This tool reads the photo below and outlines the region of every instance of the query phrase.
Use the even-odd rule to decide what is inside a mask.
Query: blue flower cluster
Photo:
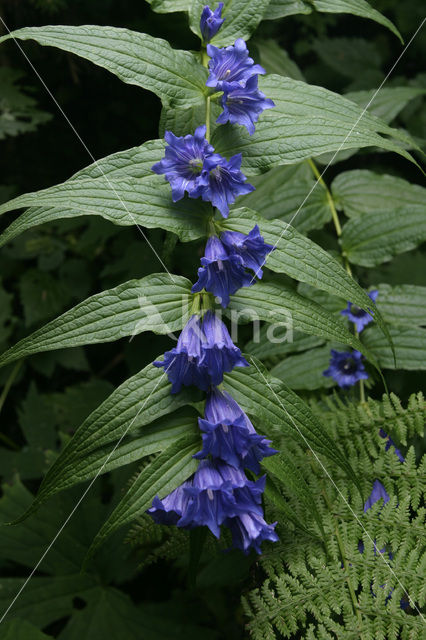
[[[212,294],[224,308],[229,304],[230,296],[242,287],[251,285],[263,275],[262,267],[273,246],[265,243],[257,225],[247,234],[227,230],[219,236],[214,233],[209,237],[192,292],[199,295],[200,301],[180,335],[176,347],[164,354],[163,360],[155,361],[153,365],[163,368],[172,386],[171,393],[178,394],[183,386],[195,386],[207,393],[204,416],[198,420],[202,444],[201,450],[193,457],[201,462],[193,476],[164,498],[156,497],[148,511],[155,522],[190,529],[205,525],[216,537],[220,536],[222,525],[228,527],[232,534],[233,546],[247,553],[252,549],[260,553],[263,540],[278,541],[275,525],[265,522],[262,506],[265,476],[251,481],[245,474],[246,469],[259,476],[261,459],[276,453],[268,439],[257,434],[249,418],[231,395],[221,387],[224,374],[249,365],[233,342],[225,325],[212,307]],[[151,168],[158,174],[164,174],[171,186],[173,201],[180,200],[184,195],[209,201],[226,218],[236,197],[254,190],[240,170],[242,157],[240,153],[228,160],[217,154],[206,138],[206,126],[199,126],[193,135],[177,137],[170,131],[165,134],[166,146],[164,158]],[[234,46],[221,49],[207,45],[210,57],[208,86],[225,93],[222,99],[224,111],[217,122],[231,121],[246,125],[250,132],[254,132],[254,123],[263,109],[273,106],[257,89],[257,74],[265,72],[249,56],[244,41],[238,39]],[[215,35],[223,22],[221,2],[215,12],[205,6],[201,17],[200,28],[205,44]]]
[[[342,389],[348,389],[359,381],[369,377],[362,361],[363,356],[359,351],[354,350],[342,352],[332,349],[329,368],[323,372],[323,376],[332,377]],[[372,316],[366,311],[348,301],[346,309],[341,311],[341,315],[346,315],[353,324],[358,334],[373,320]],[[378,290],[373,290],[368,294],[371,300],[375,302],[378,296]]]

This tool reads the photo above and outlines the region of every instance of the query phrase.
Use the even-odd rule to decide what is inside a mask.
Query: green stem
[[[206,102],[206,138],[207,142],[210,142],[210,117],[211,97],[207,95]]]
[[[321,175],[313,160],[308,157],[307,161],[318,182],[322,185],[325,190],[328,204],[331,211],[332,217],[338,237],[341,237],[342,231],[337,211],[334,202],[332,195]]]
[[[22,364],[22,359],[15,364],[15,365],[12,371],[7,380],[0,397],[0,413],[2,409],[7,397],[10,390],[17,375]],[[0,439],[15,450],[19,450],[19,446],[4,434],[0,433]]]
[[[351,580],[350,581],[349,566],[347,560],[343,543],[335,516],[333,515],[335,522],[335,533],[340,553],[346,576],[346,580],[354,611],[358,621],[359,627],[359,636],[361,640],[363,639],[362,630],[362,616]],[[327,493],[324,486],[322,488],[322,495],[331,514],[333,509]]]

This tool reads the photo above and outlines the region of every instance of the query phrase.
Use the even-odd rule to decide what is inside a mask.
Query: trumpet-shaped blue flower
[[[405,459],[398,448],[397,448],[395,444],[388,434],[381,428],[379,432],[380,437],[386,439],[385,451],[388,451],[391,446],[394,447],[394,452],[396,456],[397,456],[401,463],[405,463]]]
[[[177,345],[174,349],[165,353],[163,361],[155,361],[153,364],[158,367],[163,367],[172,385],[171,394],[178,393],[181,389],[182,385],[187,386],[195,385],[206,392],[210,385],[210,379],[207,368],[202,362],[202,349],[206,342],[205,336],[201,328],[198,316],[193,315],[184,328],[179,337]]]
[[[243,262],[240,256],[233,254],[229,254],[222,243],[217,236],[211,236],[206,243],[205,255],[201,260],[202,267],[198,268],[198,279],[192,288],[192,292],[199,292],[203,289],[212,293],[219,299],[221,306],[226,307],[229,303],[229,296],[233,294],[240,288],[244,286],[249,286],[253,283],[250,275],[245,271]]]
[[[348,352],[340,352],[332,349],[331,354],[330,365],[328,369],[323,372],[323,376],[332,377],[342,389],[348,389],[361,379],[368,379],[368,375],[364,367],[362,360],[362,355],[359,351],[355,350]]]
[[[341,314],[347,316],[351,322],[355,324],[356,331],[359,333],[373,320],[372,316],[366,311],[365,311],[356,305],[348,301],[346,309],[341,311]],[[378,296],[378,290],[373,290],[368,294],[371,300],[375,302]]]
[[[383,499],[383,503],[386,504],[390,499],[390,498],[385,488],[381,482],[377,479],[373,482],[373,487],[370,495],[366,501],[364,505],[364,512],[368,511],[378,500]]]
[[[165,150],[165,157],[159,162],[152,166],[152,170],[158,174],[164,174],[171,186],[173,202],[182,199],[186,190],[190,198],[200,197],[203,188],[208,185],[208,175],[204,170],[204,162],[206,157],[214,153],[214,148],[205,140],[206,125],[196,128],[194,135],[188,135],[181,137],[176,137],[171,131],[166,131],[165,140],[168,145]]]
[[[278,452],[269,446],[272,442],[263,436],[257,434],[252,424],[247,416],[232,397],[226,392],[213,388],[207,398],[205,410],[205,419],[199,418],[199,425],[202,432],[203,449],[193,457],[200,459],[209,455],[214,459],[221,460],[236,468],[248,468],[257,474],[261,473],[259,462],[265,457],[273,455]]]
[[[254,482],[248,480],[243,471],[234,468],[222,463],[215,463],[209,460],[202,460],[194,475],[164,499],[154,498],[153,506],[147,511],[155,521],[162,524],[175,524],[179,527],[190,529],[200,526],[207,526],[216,537],[220,537],[220,526],[228,519],[249,515],[255,519],[263,520],[263,514],[261,500],[266,478],[263,477]],[[256,531],[255,541],[260,543],[258,532]]]
[[[206,340],[202,348],[202,357],[201,362],[207,369],[212,385],[219,385],[223,380],[223,373],[232,371],[235,366],[244,367],[249,367],[248,363],[241,353],[240,349],[233,343],[226,327],[220,318],[213,311],[207,311],[203,318],[202,327]]]
[[[200,29],[203,41],[207,43],[216,35],[223,23],[225,19],[221,17],[224,4],[223,2],[220,2],[217,7],[213,12],[208,5],[204,7],[201,15],[200,24]]]
[[[252,135],[255,131],[255,125],[260,115],[265,109],[269,109],[275,106],[274,102],[266,97],[258,88],[258,76],[253,76],[249,78],[244,86],[237,82],[223,82],[221,87],[224,92],[221,101],[223,110],[216,122],[223,125],[229,121],[232,124],[238,124],[246,127],[249,134]]]
[[[240,83],[244,86],[248,79],[257,74],[264,74],[265,70],[259,65],[254,63],[253,59],[249,57],[249,53],[245,41],[241,39],[237,39],[233,45],[223,48],[218,48],[210,44],[207,47],[207,52],[211,59],[209,62],[209,69],[210,73],[206,85],[215,88],[219,91],[223,90],[223,82],[233,83],[236,82]]]
[[[205,160],[204,167],[206,171],[206,184],[200,192],[203,200],[211,202],[213,206],[217,207],[224,218],[227,218],[229,213],[229,205],[235,202],[236,197],[252,192],[255,188],[250,184],[245,182],[247,178],[240,170],[242,158],[242,153],[231,156],[230,161],[218,154],[209,155]]]
[[[248,512],[226,520],[225,525],[230,529],[232,536],[233,546],[242,550],[247,555],[252,548],[259,554],[261,554],[261,543],[266,540],[273,542],[280,540],[274,530],[277,522],[268,525],[265,521],[262,515],[252,512]]]
[[[258,224],[247,235],[239,232],[226,231],[221,234],[221,241],[231,254],[232,252],[240,256],[245,267],[253,270],[258,278],[262,278],[263,273],[262,268],[265,262],[266,256],[275,248],[271,245],[266,243],[260,233]]]

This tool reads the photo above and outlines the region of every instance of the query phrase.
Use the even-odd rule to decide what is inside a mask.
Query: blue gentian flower
[[[257,523],[257,527],[248,527],[245,537],[245,551],[250,545],[250,535],[253,535],[253,542],[258,548],[262,539],[273,539],[268,536],[268,528],[272,529],[274,525],[268,526],[263,519],[261,500],[264,489],[266,476],[254,482],[248,480],[243,471],[234,468],[222,463],[216,463],[203,459],[194,475],[164,499],[154,498],[152,507],[147,511],[155,521],[162,524],[175,524],[179,527],[190,529],[200,526],[207,526],[216,537],[220,537],[220,527],[225,521],[229,521],[232,528],[236,527],[236,519],[241,518],[244,522],[247,518]]]
[[[196,129],[194,135],[186,135],[182,137],[176,137],[171,131],[166,131],[165,140],[168,145],[165,150],[165,157],[159,162],[152,166],[152,170],[158,174],[165,174],[165,178],[169,181],[172,191],[172,197],[174,202],[182,199],[186,190],[190,198],[200,197],[203,188],[208,184],[208,175],[203,169],[205,158],[215,152],[214,148],[205,140],[206,126],[202,125]]]
[[[224,3],[220,2],[217,7],[213,12],[208,5],[204,7],[201,15],[200,24],[200,29],[203,41],[206,43],[210,41],[217,33],[224,22],[225,18],[221,18]]]
[[[233,546],[240,549],[247,555],[252,548],[259,554],[261,554],[261,544],[265,539],[274,542],[280,540],[274,530],[277,522],[270,525],[266,523],[262,515],[253,512],[249,512],[232,518],[228,518],[224,523],[230,530],[232,534]]]
[[[341,314],[347,316],[355,325],[356,330],[359,334],[373,319],[372,316],[366,311],[365,311],[356,305],[348,301],[346,309],[341,311]],[[373,290],[368,294],[371,300],[375,302],[378,296],[378,290]]]
[[[171,394],[178,393],[181,389],[182,385],[187,386],[195,385],[206,392],[210,385],[210,379],[207,367],[201,363],[202,355],[202,347],[206,343],[206,339],[200,325],[199,316],[193,315],[189,320],[180,335],[176,347],[165,353],[163,361],[155,361],[153,364],[157,367],[163,367],[172,385]]]
[[[266,256],[274,249],[273,245],[267,244],[261,235],[257,224],[247,235],[239,232],[230,231],[226,231],[221,234],[221,240],[230,253],[234,252],[242,258],[244,266],[254,271],[256,276],[261,279],[263,274],[262,267],[265,262]]]
[[[367,512],[378,500],[383,499],[383,503],[386,504],[390,499],[389,495],[383,485],[380,481],[376,479],[373,484],[373,487],[370,495],[366,501],[364,505],[364,512]]]
[[[233,254],[229,254],[222,243],[217,236],[211,236],[207,242],[205,250],[205,255],[201,260],[202,267],[198,268],[198,281],[192,286],[191,292],[199,292],[203,289],[212,293],[219,299],[221,306],[226,307],[229,303],[229,296],[233,294],[240,288],[244,286],[249,286],[253,283],[250,275],[245,271],[243,262],[240,256]]]
[[[246,127],[249,134],[252,135],[255,131],[255,125],[260,115],[265,109],[269,109],[275,106],[274,102],[266,97],[258,88],[258,76],[253,76],[247,80],[245,87],[237,82],[223,82],[221,87],[224,93],[221,99],[221,103],[223,110],[216,122],[223,125],[229,121],[232,124],[238,124]]]
[[[323,372],[323,376],[332,377],[342,389],[348,389],[361,379],[368,379],[368,375],[362,362],[362,355],[359,351],[355,350],[347,352],[341,352],[332,349],[331,352],[330,366],[327,370]]]
[[[211,202],[213,206],[218,208],[223,217],[227,219],[229,212],[229,205],[235,202],[236,197],[252,192],[255,188],[250,184],[244,182],[248,179],[240,170],[242,158],[242,153],[232,156],[229,161],[219,154],[214,154],[207,157],[204,163],[204,167],[208,176],[207,183],[200,192],[203,200]]]
[[[223,82],[231,83],[236,82],[240,83],[244,86],[247,80],[257,74],[264,74],[265,70],[260,65],[254,64],[253,59],[249,57],[249,53],[245,41],[241,39],[236,39],[235,44],[224,48],[218,48],[210,44],[207,47],[207,52],[211,59],[209,62],[209,69],[210,73],[206,85],[214,88],[219,91],[223,90]]]
[[[237,403],[226,391],[223,392],[213,387],[207,398],[205,409],[205,419],[199,418],[199,425],[202,432],[203,446],[202,450],[193,457],[200,459],[209,455],[214,459],[221,460],[236,468],[248,468],[257,474],[261,473],[259,462],[265,457],[273,455],[278,452],[269,446],[271,441],[262,436],[257,434],[250,420]]]
[[[203,353],[201,362],[207,369],[212,385],[219,385],[223,380],[223,373],[232,371],[235,366],[246,367],[250,365],[242,355],[240,349],[233,343],[226,327],[220,318],[213,311],[207,311],[203,318],[202,327],[206,340],[202,347]]]
[[[388,451],[391,446],[393,446],[395,455],[397,456],[401,463],[405,463],[405,459],[398,448],[397,448],[395,444],[388,434],[381,428],[379,432],[380,437],[386,439],[385,451]]]

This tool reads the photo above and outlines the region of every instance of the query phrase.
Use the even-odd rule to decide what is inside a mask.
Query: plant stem
[[[331,192],[328,188],[314,162],[311,158],[308,158],[307,161],[318,182],[322,185],[326,192],[327,201],[331,212],[336,231],[338,237],[341,237],[342,231],[338,215]]]
[[[358,621],[359,627],[359,636],[361,640],[363,639],[362,630],[362,616],[359,607],[354,588],[350,579],[348,563],[346,557],[343,543],[335,516],[333,515],[335,522],[335,533],[342,561],[346,575],[346,580],[351,598],[354,611]],[[333,510],[332,505],[324,486],[322,488],[322,495],[331,514]]]
[[[206,102],[206,135],[205,135],[207,142],[210,142],[210,115],[211,97],[207,95]]]
[[[22,364],[22,359],[16,363],[7,380],[0,397],[0,413],[2,409],[7,397],[10,390]],[[20,450],[19,446],[4,434],[0,433],[0,439],[9,446],[16,450]]]

